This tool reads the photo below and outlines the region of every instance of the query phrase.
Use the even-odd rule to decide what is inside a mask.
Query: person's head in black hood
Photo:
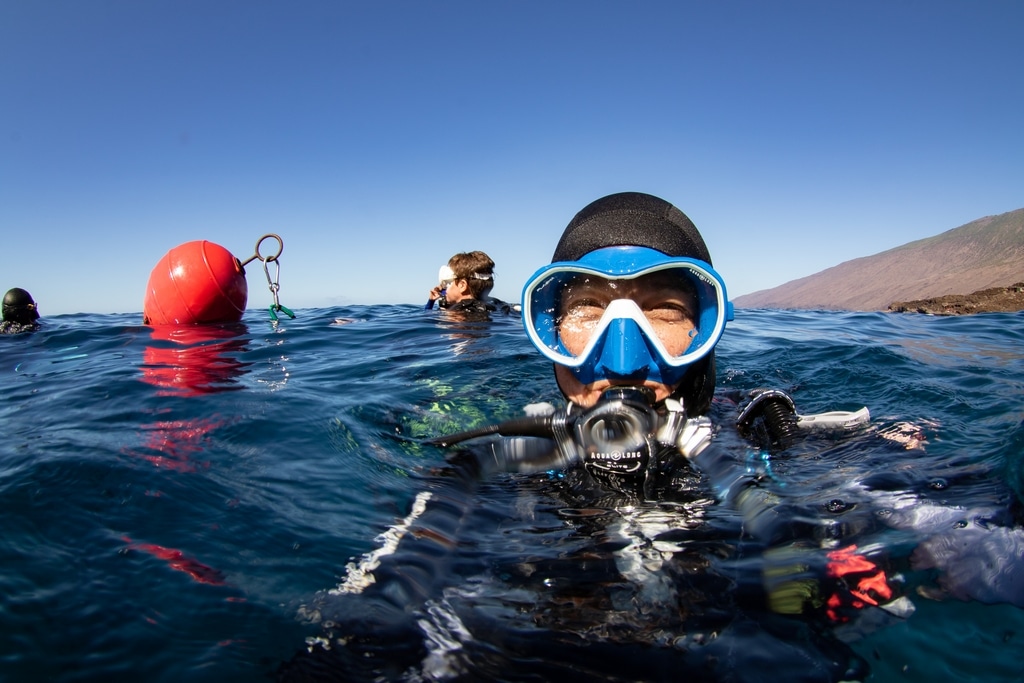
[[[584,407],[592,406],[609,386],[644,386],[652,390],[658,403],[670,397],[681,401],[689,417],[707,412],[715,386],[714,348],[733,313],[723,281],[712,268],[710,254],[698,230],[683,212],[659,197],[629,191],[604,197],[583,208],[565,228],[550,263],[529,279],[523,293],[523,321],[532,343],[555,364],[555,377],[565,398]]]
[[[19,326],[33,326],[39,318],[38,308],[36,303],[29,292],[21,288],[12,288],[5,293],[2,304],[2,312],[3,322]]]

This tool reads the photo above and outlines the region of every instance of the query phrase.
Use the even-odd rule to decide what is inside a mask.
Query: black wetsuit
[[[426,484],[421,506],[404,521],[393,552],[366,564],[372,581],[351,574],[342,588],[318,595],[303,613],[324,625],[326,647],[318,643],[280,668],[280,680],[387,680],[444,678],[448,680],[665,680],[682,676],[695,681],[854,681],[866,675],[866,664],[833,635],[823,614],[782,614],[772,611],[762,578],[764,543],[744,533],[744,513],[720,501],[715,489],[727,481],[741,489],[747,482],[728,455],[708,453],[704,462],[717,472],[705,475],[671,449],[657,452],[647,491],[651,497],[610,488],[579,466],[557,474],[545,473],[544,440],[518,437],[481,450],[456,452],[448,469]],[[513,462],[525,452],[541,474],[517,475],[493,485],[517,487],[517,501],[507,510],[474,510],[474,497],[499,461]],[[459,543],[469,517],[494,519],[493,546],[464,548]],[[510,548],[501,528],[523,526],[522,509],[537,511],[526,523],[537,547]],[[818,580],[813,567],[800,580]],[[498,449],[512,457],[494,457]]]
[[[1,322],[0,323],[0,334],[16,334],[38,330],[40,326],[37,322],[27,323],[20,323],[6,320]]]

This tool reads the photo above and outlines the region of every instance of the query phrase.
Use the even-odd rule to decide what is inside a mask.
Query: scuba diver
[[[449,260],[439,271],[439,284],[430,291],[425,309],[432,309],[436,301],[439,308],[452,312],[484,314],[495,311],[509,312],[512,308],[509,304],[490,296],[494,283],[494,261],[483,251],[472,251],[455,254]]]
[[[5,293],[2,304],[2,322],[0,322],[0,334],[14,334],[39,329],[39,320],[38,306],[29,292],[21,288],[12,288]]]
[[[550,362],[566,405],[531,404],[524,418],[428,441],[442,447],[460,446],[427,489],[417,497],[408,516],[381,536],[381,547],[350,564],[344,580],[299,610],[304,618],[324,626],[324,634],[278,672],[279,680],[662,680],[680,676],[699,681],[854,681],[867,676],[867,664],[829,629],[859,606],[889,600],[890,588],[874,563],[848,549],[799,555],[778,552],[769,568],[761,561],[765,550],[804,531],[762,512],[778,502],[759,487],[759,474],[715,439],[727,433],[714,424],[715,348],[733,314],[726,288],[697,229],[684,213],[658,196],[631,192],[610,195],[588,205],[567,225],[551,260],[528,280],[522,294],[522,315],[527,338]],[[516,480],[529,500],[515,509],[551,510],[557,521],[542,550],[503,548],[499,539],[486,566],[476,565],[458,549],[480,483],[502,474],[536,475]],[[808,427],[860,425],[866,412],[798,416],[790,398],[780,390],[754,391],[743,406],[735,442],[782,449]]]

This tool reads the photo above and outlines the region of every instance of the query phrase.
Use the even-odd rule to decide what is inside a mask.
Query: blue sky
[[[280,302],[293,309],[351,304],[423,303],[441,265],[455,252],[482,248],[497,261],[496,297],[517,301],[524,280],[549,259],[563,227],[587,203],[613,191],[635,190],[660,195],[687,213],[702,232],[732,297],[771,287],[988,216],[1024,207],[1024,4],[1018,0],[830,0],[504,1],[186,0],[0,0],[0,224],[5,252],[0,288],[25,287],[39,300],[42,314],[140,312],[150,270],[170,248],[191,240],[210,239],[245,260],[265,232],[282,235]],[[261,267],[248,266],[249,308],[265,308],[272,299]]]

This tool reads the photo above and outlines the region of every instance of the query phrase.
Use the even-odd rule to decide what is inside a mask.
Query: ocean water
[[[518,318],[499,315],[489,322],[457,320],[412,305],[302,310],[274,325],[263,310],[250,310],[241,324],[158,331],[141,325],[141,314],[51,316],[35,334],[0,337],[0,681],[271,681],[325,632],[324,592],[342,583],[355,565],[381,547],[419,498],[444,477],[450,452],[415,441],[518,417],[526,404],[559,399],[549,364],[527,343]],[[717,350],[719,442],[742,460],[752,451],[729,427],[731,401],[756,387],[790,391],[801,414],[869,407],[871,423],[846,434],[818,434],[756,465],[778,498],[758,515],[794,514],[793,535],[807,527],[823,547],[868,547],[914,610],[899,617],[867,606],[846,626],[731,614],[733,575],[780,566],[770,549],[752,547],[736,562],[735,511],[702,510],[706,523],[697,528],[686,506],[658,507],[662,543],[632,578],[623,578],[621,520],[600,504],[569,503],[559,473],[495,476],[451,497],[454,536],[433,545],[448,552],[424,559],[423,604],[409,604],[430,657],[406,679],[610,680],[699,679],[708,671],[679,654],[696,641],[716,643],[730,680],[820,680],[817,665],[848,649],[869,667],[868,681],[1018,681],[1024,679],[1024,556],[1018,512],[1024,486],[1024,317],[1017,313],[944,318],[889,314],[739,310]],[[387,640],[367,626],[367,638],[332,644],[337,659],[292,669],[292,678],[370,679],[365,662],[388,661]],[[330,618],[375,624],[372,605],[338,599]],[[681,633],[701,606],[725,629]]]

